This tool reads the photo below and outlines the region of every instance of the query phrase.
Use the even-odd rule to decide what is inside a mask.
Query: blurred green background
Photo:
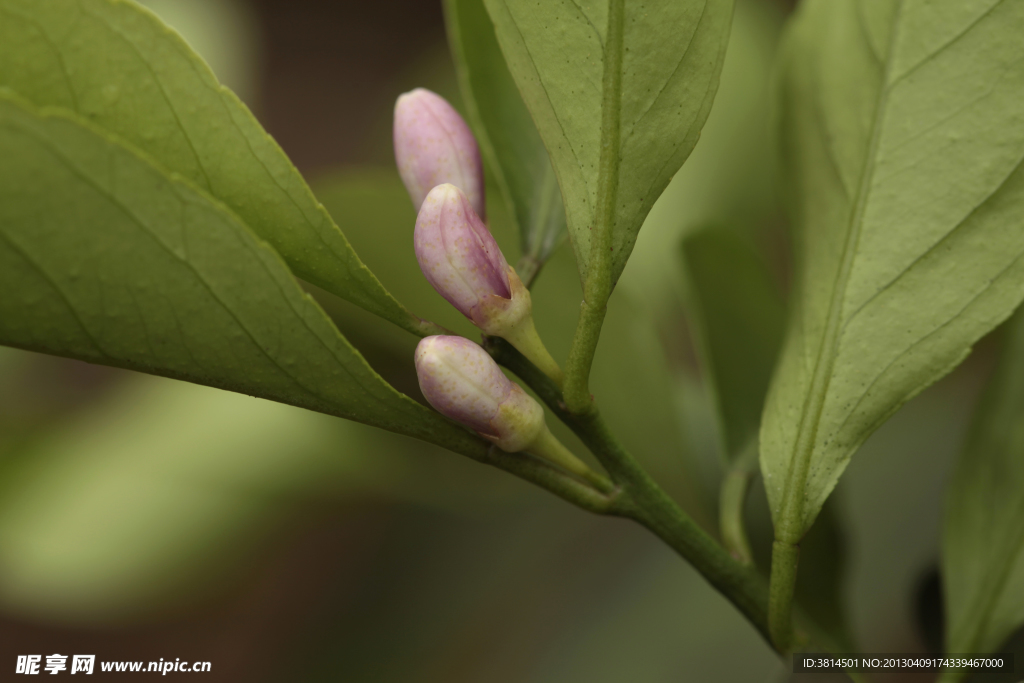
[[[0,348],[0,648],[5,668],[17,654],[95,653],[100,660],[208,659],[216,681],[477,682],[784,681],[789,674],[754,630],[684,562],[631,522],[594,517],[520,481],[426,444],[302,410],[193,385]],[[427,285],[416,265],[411,238],[415,214],[393,167],[390,138],[391,108],[398,93],[423,85],[460,105],[438,2],[349,3],[326,0],[149,0],[145,3],[181,33],[253,110],[298,165],[369,267],[412,310],[472,337],[473,329]],[[721,468],[715,421],[685,317],[686,285],[678,244],[688,231],[722,225],[754,243],[784,292],[789,264],[785,224],[776,201],[769,89],[773,52],[789,4],[772,0],[739,0],[721,88],[700,144],[651,213],[610,307],[591,385],[611,425],[666,489],[713,532]],[[915,652],[933,648],[939,610],[935,578],[943,486],[994,353],[986,341],[961,368],[903,408],[856,456],[836,493],[835,515],[846,557],[841,599],[857,642],[868,651]],[[314,291],[342,330],[385,378],[410,395],[419,396],[412,365],[413,338],[341,301]],[[581,295],[570,248],[562,245],[533,288],[538,328],[556,357],[566,356]],[[765,548],[772,535],[763,494],[755,491],[747,510],[755,548]],[[497,192],[489,193],[492,228],[511,262],[518,250]],[[558,434],[580,454],[581,444],[563,428]]]

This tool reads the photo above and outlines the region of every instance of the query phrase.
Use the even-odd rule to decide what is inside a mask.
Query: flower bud
[[[462,337],[452,336],[431,336],[421,340],[415,352],[415,364],[421,390],[429,403],[442,414],[470,427],[505,451],[516,452],[530,448],[546,430],[544,412],[539,404],[505,376],[491,357],[478,345]]]
[[[483,221],[477,216],[465,194],[452,184],[442,184],[432,189],[424,201],[417,218],[414,235],[415,252],[421,268],[428,281],[444,298],[485,332],[498,334],[485,328],[496,312],[494,308],[509,309],[513,298],[517,299],[515,312],[520,317],[530,313],[529,294],[519,285],[525,296],[514,297],[518,292],[513,292],[511,270],[500,249]]]
[[[530,294],[513,268],[509,266],[488,228],[477,215],[466,196],[456,186],[444,184],[433,188],[424,201],[417,218],[414,236],[416,257],[426,278],[439,293],[486,334],[504,338],[557,383],[562,382],[562,372],[542,343],[534,326]]]
[[[431,188],[448,182],[462,190],[469,199],[476,213],[485,218],[485,200],[483,170],[478,145],[469,127],[447,101],[429,90],[419,88],[400,96],[395,104],[393,137],[397,165],[402,179],[418,211]]]

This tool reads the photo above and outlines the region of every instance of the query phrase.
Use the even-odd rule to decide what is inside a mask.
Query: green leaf
[[[856,448],[906,401],[962,362],[976,340],[1007,318],[1024,296],[1024,232],[1020,226],[1024,208],[1024,132],[1020,104],[1024,95],[1024,4],[1017,2],[807,0],[793,19],[781,51],[779,91],[783,153],[798,260],[794,295],[783,352],[768,396],[761,436],[761,462],[779,540],[794,545],[811,525]]]
[[[483,154],[518,228],[523,259],[520,263],[521,277],[528,282],[566,235],[565,214],[562,198],[548,154],[506,64],[482,0],[444,0],[449,39],[468,115]]]
[[[950,481],[945,515],[943,545],[943,576],[946,599],[946,646],[949,653],[987,653],[996,651],[1012,633],[1024,624],[1024,445],[1024,314],[1018,314],[1008,323],[1002,356],[975,414],[973,425]]]
[[[6,97],[0,97],[0,292],[0,343],[7,345],[206,384],[266,398],[370,424],[439,444],[475,458],[486,452],[486,443],[388,386],[338,332],[318,306],[301,289],[275,251],[257,239],[235,215],[180,176],[170,176],[120,142],[62,110],[39,113]]]
[[[626,263],[643,220],[667,184],[691,152],[711,108],[729,35],[733,0],[682,0],[625,6],[622,54],[606,55],[604,47],[608,26],[609,0],[586,0],[538,3],[530,0],[484,0],[507,63],[549,152],[565,203],[568,227],[583,280],[588,279],[591,232],[597,212],[599,163],[601,148],[604,61],[609,56],[622,65],[621,94],[607,93],[619,107],[619,128],[617,198],[613,210],[610,280],[616,281]]]
[[[402,307],[358,259],[345,238],[313,196],[300,174],[236,96],[218,83],[212,72],[181,38],[147,10],[125,0],[0,0],[0,87],[8,87],[37,106],[53,106],[68,109],[139,148],[165,168],[178,173],[231,208],[255,233],[277,249],[296,275],[418,334],[429,333],[425,324]]]
[[[727,229],[709,228],[689,235],[683,242],[683,255],[689,282],[689,321],[692,326],[705,378],[717,407],[722,451],[728,463],[734,462],[756,444],[765,397],[782,339],[784,314],[781,296],[765,264],[750,241]]]

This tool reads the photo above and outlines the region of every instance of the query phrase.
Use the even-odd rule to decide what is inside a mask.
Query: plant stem
[[[740,563],[688,516],[647,474],[613,436],[595,406],[582,415],[569,412],[556,385],[503,339],[490,337],[484,339],[484,346],[498,362],[508,368],[527,384],[582,440],[608,471],[617,488],[606,497],[594,490],[588,499],[602,501],[588,509],[598,513],[632,519],[647,528],[689,562],[720,592],[738,608],[758,630],[768,643],[772,644],[768,623],[769,592],[768,583],[753,566]],[[825,651],[840,652],[840,639],[833,637],[818,626],[799,610],[795,610],[794,619],[796,629],[789,641],[802,645],[811,644]]]
[[[504,338],[525,356],[559,386],[561,387],[564,381],[564,373],[545,346],[536,329],[532,314],[528,316],[512,329],[503,334]]]
[[[736,561],[668,497],[614,438],[595,407],[581,415],[570,413],[562,402],[558,389],[548,378],[503,340],[490,338],[485,341],[485,347],[496,359],[523,379],[586,444],[622,489],[622,493],[609,503],[603,513],[633,519],[649,529],[686,559],[752,621],[765,638],[769,639],[767,624],[768,590],[766,581],[751,568]]]
[[[545,425],[537,440],[527,451],[532,454],[549,461],[581,479],[602,493],[609,494],[615,490],[614,484],[605,477],[597,473],[575,455],[556,438]]]
[[[506,453],[495,446],[491,446],[479,461],[497,467],[539,486],[585,510],[600,514],[608,514],[617,499],[621,494],[621,489],[604,480],[597,484],[587,483],[565,473],[544,460],[526,453]]]
[[[421,338],[437,335],[453,335],[454,333],[446,328],[438,324],[428,320],[417,317],[410,313],[409,326],[403,326],[406,330]]]
[[[590,252],[579,319],[566,365],[565,403],[571,413],[581,414],[590,410],[589,376],[612,288],[612,234],[615,218],[619,176],[619,161],[622,77],[622,63],[624,47],[624,0],[610,0],[603,62],[601,147],[598,173],[597,204],[590,236]]]
[[[773,544],[769,605],[769,629],[772,642],[779,652],[788,653],[793,649],[792,606],[795,589],[799,556],[799,545],[777,540]]]

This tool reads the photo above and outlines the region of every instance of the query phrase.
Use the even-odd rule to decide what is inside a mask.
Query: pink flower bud
[[[418,211],[429,191],[436,186],[445,183],[453,184],[464,192],[478,215],[485,218],[484,179],[479,149],[473,134],[465,122],[446,100],[428,90],[420,88],[400,96],[395,104],[393,137],[397,164],[401,177]]]
[[[528,292],[507,262],[485,224],[476,214],[465,195],[455,185],[443,184],[432,189],[424,201],[417,219],[414,236],[415,252],[422,271],[432,286],[448,301],[486,333],[500,336],[529,316],[532,308]]]
[[[543,410],[539,404],[505,376],[491,357],[478,345],[464,338],[455,336],[431,336],[421,340],[415,352],[415,363],[420,387],[427,400],[433,407],[446,416],[468,426],[507,452],[517,452],[531,447],[546,429]]]

